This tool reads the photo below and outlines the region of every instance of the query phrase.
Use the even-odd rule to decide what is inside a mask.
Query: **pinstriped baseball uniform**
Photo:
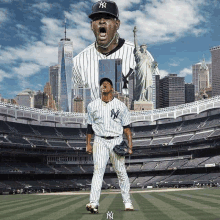
[[[108,54],[103,54],[97,51],[95,47],[95,43],[92,44],[85,49],[83,51],[73,58],[73,80],[75,83],[82,84],[86,83],[91,89],[91,96],[92,100],[99,98],[99,60],[106,59],[118,59],[118,58],[122,59],[122,73],[125,75],[129,72],[130,68],[134,69],[136,64],[135,62],[134,53],[134,44],[130,42],[120,38],[118,46]]]
[[[107,103],[106,103],[99,98],[89,104],[87,108],[88,112],[88,119],[87,123],[92,125],[92,128],[95,134],[95,137],[93,147],[93,152],[94,170],[91,189],[90,198],[90,202],[99,205],[99,200],[100,196],[103,177],[109,157],[112,164],[117,174],[119,181],[119,187],[120,185],[123,201],[125,203],[131,203],[129,191],[130,189],[130,185],[125,166],[125,157],[121,157],[116,154],[113,150],[114,146],[121,143],[123,139],[122,135],[123,133],[123,126],[126,126],[130,124],[130,117],[129,112],[125,104],[120,101],[116,98],[113,98],[113,100]],[[108,140],[99,136],[110,136],[115,138]]]

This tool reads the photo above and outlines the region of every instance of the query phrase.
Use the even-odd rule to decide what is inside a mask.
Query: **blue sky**
[[[42,90],[47,81],[49,81],[49,66],[57,64],[58,60],[58,43],[64,35],[64,22],[65,16],[67,21],[67,37],[73,41],[74,49],[74,56],[94,41],[94,37],[90,27],[90,21],[87,16],[90,12],[94,0],[88,1],[49,0],[45,1],[23,0],[0,0],[0,94],[5,98],[14,98],[18,93],[27,88],[37,91]],[[137,28],[138,41],[140,45],[144,43],[148,44],[148,49],[158,63],[161,76],[165,76],[169,73],[174,73],[185,77],[186,82],[192,82],[192,73],[191,66],[196,63],[200,62],[204,56],[207,62],[211,64],[211,54],[209,50],[211,47],[220,45],[220,5],[219,0],[123,0],[117,0],[121,25],[119,31],[120,36],[128,40],[133,41],[133,29],[136,24]]]

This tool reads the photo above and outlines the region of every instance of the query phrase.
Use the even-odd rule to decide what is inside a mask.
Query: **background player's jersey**
[[[87,123],[92,125],[93,130],[95,134],[95,135],[102,136],[118,136],[123,134],[123,126],[126,126],[130,124],[130,117],[128,109],[125,105],[125,104],[116,98],[113,98],[113,100],[107,103],[104,102],[99,98],[89,104],[87,108],[88,112],[88,119]]]
[[[135,62],[134,53],[134,44],[128,41],[123,41],[125,40],[121,39],[119,41],[119,47],[112,51],[108,54],[104,55],[104,54],[98,52],[95,47],[95,43],[94,43],[89,46],[76,56],[73,59],[73,79],[74,83],[83,84],[87,83],[90,89],[91,87],[91,96],[92,100],[94,100],[100,97],[99,92],[99,60],[108,59],[122,59],[122,72],[125,76],[129,72],[130,68],[134,69],[136,64]]]

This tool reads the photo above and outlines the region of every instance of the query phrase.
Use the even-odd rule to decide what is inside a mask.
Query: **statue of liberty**
[[[152,101],[152,86],[153,82],[152,77],[152,69],[154,68],[153,63],[153,59],[149,52],[147,50],[147,45],[145,44],[141,45],[139,49],[136,35],[137,29],[135,25],[133,32],[134,32],[134,40],[135,48],[134,52],[136,64],[136,90],[139,95],[138,100],[139,101]]]

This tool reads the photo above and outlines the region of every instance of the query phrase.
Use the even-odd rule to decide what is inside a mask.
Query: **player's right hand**
[[[92,154],[92,148],[91,144],[87,144],[89,145],[86,145],[86,151],[88,154]]]

